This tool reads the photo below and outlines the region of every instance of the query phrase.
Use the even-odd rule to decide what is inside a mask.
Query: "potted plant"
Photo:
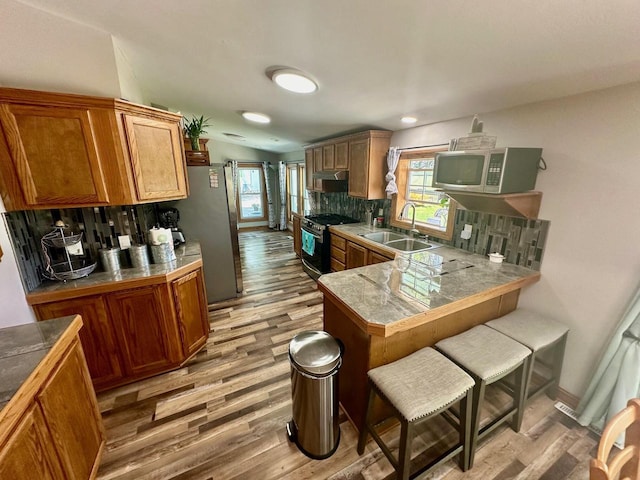
[[[210,126],[207,122],[211,119],[209,118],[206,119],[202,116],[198,118],[194,116],[190,121],[184,118],[184,125],[183,129],[185,136],[189,138],[190,140],[192,150],[199,151],[199,138],[202,134],[207,133],[205,129]]]

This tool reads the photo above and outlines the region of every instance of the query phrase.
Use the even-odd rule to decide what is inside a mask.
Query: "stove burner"
[[[321,214],[309,215],[305,217],[305,219],[320,225],[328,226],[329,225],[335,225],[353,223],[358,223],[358,220],[353,218],[342,215],[329,213],[323,213]]]

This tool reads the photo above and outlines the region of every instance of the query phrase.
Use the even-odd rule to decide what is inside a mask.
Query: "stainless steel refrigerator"
[[[237,226],[236,205],[233,187],[232,169],[230,165],[215,164],[208,166],[195,166],[187,168],[190,191],[189,198],[174,203],[180,214],[179,225],[187,241],[196,240],[201,244],[207,299],[209,303],[235,297],[243,290]]]

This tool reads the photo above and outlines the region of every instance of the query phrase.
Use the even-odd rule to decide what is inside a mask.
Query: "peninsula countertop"
[[[318,289],[339,302],[352,313],[360,328],[369,334],[386,337],[400,331],[404,331],[516,290],[540,280],[540,272],[523,267],[505,263],[493,263],[486,257],[444,245],[440,245],[430,250],[411,254],[397,254],[393,261],[322,275],[318,281]],[[360,233],[373,231],[365,225],[341,225],[330,227],[330,231],[338,233],[348,238],[356,235],[359,244],[372,243],[358,236]]]
[[[202,265],[202,259],[200,246],[199,242],[189,242],[175,248],[176,260],[170,262],[158,264],[152,264],[144,268],[123,268],[115,272],[96,271],[82,278],[65,282],[57,281],[47,281],[26,295],[27,302],[31,305],[72,298],[126,288],[134,288],[169,281],[180,276],[189,271]]]
[[[0,412],[23,384],[33,373],[54,345],[63,334],[77,334],[82,324],[79,317],[69,316],[43,322],[38,322],[0,329]]]

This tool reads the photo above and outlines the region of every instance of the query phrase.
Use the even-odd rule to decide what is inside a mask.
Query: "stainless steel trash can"
[[[296,335],[291,341],[289,347],[289,356],[291,367],[292,399],[293,418],[286,426],[289,439],[294,442],[303,453],[313,459],[324,459],[330,457],[337,449],[340,440],[338,394],[338,372],[342,362],[342,344],[325,331],[305,331]]]

